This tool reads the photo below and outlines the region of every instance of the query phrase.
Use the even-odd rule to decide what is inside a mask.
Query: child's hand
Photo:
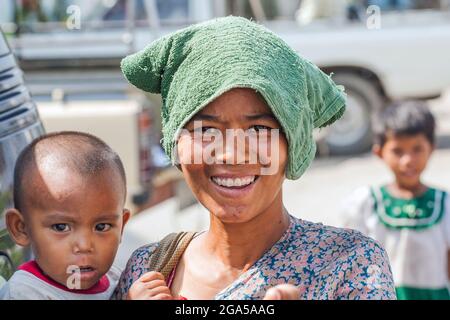
[[[141,276],[137,281],[133,283],[129,290],[127,294],[127,300],[173,300],[170,290],[167,286],[163,275],[160,273],[152,271],[153,272],[148,272]]]

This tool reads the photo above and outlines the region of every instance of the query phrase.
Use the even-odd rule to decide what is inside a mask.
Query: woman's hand
[[[296,287],[290,284],[281,284],[271,288],[267,291],[265,296],[263,300],[299,300],[300,294],[300,290]]]
[[[160,273],[152,271],[144,274],[135,282],[131,286],[127,294],[127,300],[172,300],[173,298],[169,288],[168,288],[163,275]]]

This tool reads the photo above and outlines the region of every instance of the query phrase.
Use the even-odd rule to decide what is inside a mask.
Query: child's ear
[[[123,211],[122,220],[122,224],[121,234],[122,236],[123,232],[125,226],[129,219],[131,215],[129,210],[128,209],[124,209]]]
[[[382,158],[382,147],[378,144],[374,144],[372,148],[372,153],[380,158]]]
[[[25,220],[22,214],[16,209],[8,209],[5,214],[5,219],[8,230],[10,235],[15,242],[17,244],[21,246],[28,246],[30,243],[30,238],[26,226]]]

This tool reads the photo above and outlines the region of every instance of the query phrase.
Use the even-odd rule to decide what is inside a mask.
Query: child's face
[[[374,146],[374,153],[378,155],[390,168],[394,174],[397,182],[399,185],[405,188],[412,188],[417,187],[420,183],[421,175],[425,168],[434,148],[424,134],[410,135],[405,135],[399,136],[388,132],[386,141],[383,147],[377,146],[379,145]]]
[[[49,167],[42,166],[39,170],[35,170],[32,185],[34,195],[30,197],[26,210],[23,214],[27,232],[36,260],[43,271],[54,280],[67,287],[71,268],[78,267],[80,272],[80,289],[86,289],[92,287],[111,267],[119,245],[124,225],[129,217],[129,212],[123,209],[125,191],[118,170],[106,169],[92,177],[86,178],[71,170],[53,167],[50,162]]]
[[[223,94],[199,112],[185,127],[186,131],[178,140],[178,154],[180,158],[182,171],[189,186],[199,201],[214,215],[224,223],[236,223],[249,221],[257,215],[277,203],[281,203],[281,188],[284,177],[287,160],[287,143],[279,124],[264,100],[251,89],[234,89]],[[238,137],[232,144],[227,130],[233,130],[237,138],[240,132],[253,132],[258,138],[258,150],[252,149],[248,140],[239,147]],[[216,138],[208,139],[208,135],[213,136],[214,132],[223,136],[223,143],[219,143],[219,149],[212,152],[210,148]],[[270,133],[270,129],[279,129],[279,136]],[[197,130],[204,139],[196,140],[195,135]],[[195,121],[201,121],[202,127],[195,127]],[[194,160],[197,154],[200,158],[200,164]],[[250,154],[254,155],[257,161],[252,161]],[[267,130],[266,135],[263,130]],[[263,136],[267,138],[265,142]]]

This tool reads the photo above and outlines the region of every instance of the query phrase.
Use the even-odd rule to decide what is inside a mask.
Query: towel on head
[[[342,87],[335,84],[330,77],[313,64],[300,56],[278,36],[260,24],[241,17],[228,16],[193,25],[154,41],[144,49],[123,59],[121,65],[122,71],[129,82],[141,90],[162,95],[162,144],[168,156],[174,161],[178,133],[196,113],[222,94],[233,88],[252,88],[261,94],[279,122],[288,141],[288,162],[285,175],[289,179],[298,179],[314,158],[316,147],[312,134],[313,128],[329,125],[341,117],[345,109],[345,94]]]

